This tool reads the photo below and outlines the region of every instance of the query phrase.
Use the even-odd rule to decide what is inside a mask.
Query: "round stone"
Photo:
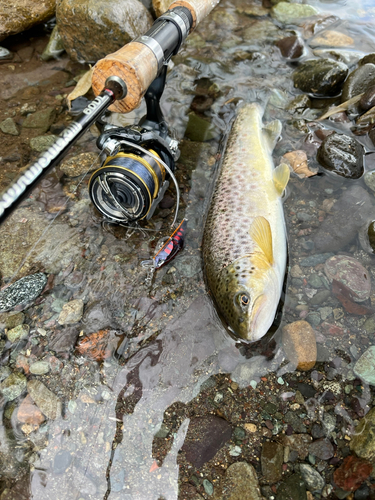
[[[310,324],[306,321],[301,320],[292,323],[288,325],[284,326],[282,333],[282,342],[284,351],[288,359],[295,365],[298,370],[306,371],[312,369],[316,362],[317,354],[316,340],[314,331]]]
[[[313,59],[302,63],[293,74],[294,86],[307,93],[324,96],[335,95],[340,91],[342,83],[344,82],[348,72],[348,68],[345,64],[326,59]]]
[[[368,90],[375,85],[375,64],[368,63],[358,67],[357,69],[351,72],[344,84],[341,99],[342,103]]]
[[[361,177],[364,171],[363,164],[363,158],[364,150],[362,145],[358,143],[355,139],[344,134],[333,133],[324,139],[317,152],[317,159],[324,168],[342,177],[353,179],[357,179]]]
[[[349,289],[353,296],[353,300],[357,302],[365,301],[369,298],[371,290],[371,279],[367,269],[362,266],[362,264],[352,257],[344,255],[338,255],[332,257],[325,262],[324,269],[327,276],[330,281],[335,280],[342,284]]]
[[[48,362],[46,361],[39,361],[32,363],[30,366],[30,372],[33,374],[38,375],[42,375],[47,373],[50,371],[50,367]]]
[[[6,334],[9,341],[13,343],[20,340],[25,338],[28,336],[30,328],[28,324],[24,324],[16,327],[10,330],[8,330]]]

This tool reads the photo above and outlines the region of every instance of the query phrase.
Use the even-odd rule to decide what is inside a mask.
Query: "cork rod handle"
[[[157,75],[158,71],[158,62],[154,53],[148,46],[138,42],[131,42],[119,50],[98,61],[94,67],[92,79],[92,85],[95,95],[99,95],[103,88],[108,77],[113,76],[117,76],[125,82],[127,87],[127,94],[125,98],[114,103],[109,109],[116,112],[125,113],[129,112],[138,107],[142,98],[150,85]],[[179,6],[185,7],[190,10],[193,20],[191,32],[201,21],[219,2],[219,0],[176,0],[170,5],[169,10]]]

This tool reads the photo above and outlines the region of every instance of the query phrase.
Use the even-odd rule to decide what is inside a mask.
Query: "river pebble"
[[[341,101],[344,102],[366,91],[371,87],[375,85],[375,64],[368,63],[360,66],[357,69],[350,73],[348,77],[343,86]]]
[[[263,444],[261,454],[261,461],[262,473],[265,481],[271,483],[275,483],[281,479],[282,475],[283,453],[283,446],[276,442],[272,442],[265,441]]]
[[[357,179],[361,177],[364,171],[363,164],[363,159],[364,149],[362,145],[358,143],[355,139],[344,134],[333,133],[325,138],[319,148],[317,154],[317,159],[322,166],[329,171],[340,176],[351,179]]]
[[[228,467],[227,471],[226,471],[223,483],[223,493],[222,500],[262,500],[262,496],[260,492],[258,480],[256,472],[253,466],[245,462],[236,462]]]
[[[30,140],[30,146],[33,150],[41,153],[42,152],[46,150],[54,144],[58,137],[54,135],[50,134],[52,135],[43,135],[35,137],[31,139]]]
[[[353,38],[342,33],[337,31],[331,30],[327,30],[319,33],[308,43],[312,47],[324,46],[331,47],[349,47],[354,44]]]
[[[2,329],[6,328],[7,329],[11,329],[15,328],[15,327],[23,324],[25,317],[24,313],[20,312],[14,313],[16,312],[12,312],[10,313],[0,313],[0,328]]]
[[[9,401],[12,401],[21,395],[26,389],[26,378],[23,374],[18,372],[14,372],[9,375],[0,385],[0,390],[5,398]]]
[[[324,267],[325,274],[330,281],[335,280],[348,288],[353,295],[353,300],[357,302],[365,301],[369,298],[371,291],[371,280],[369,272],[362,265],[362,264],[352,257],[344,255],[338,255],[332,257],[325,262]]]
[[[334,449],[331,442],[327,439],[323,438],[313,442],[309,447],[309,454],[310,454],[322,460],[328,460],[334,456]]]
[[[58,397],[46,387],[43,383],[38,380],[30,380],[27,384],[27,389],[31,397],[34,401],[40,410],[49,418],[53,420],[57,419],[61,414],[62,405]]]
[[[345,458],[342,464],[334,473],[334,481],[337,486],[343,490],[349,492],[356,491],[369,476],[373,469],[372,464],[366,460],[357,457],[353,455],[350,455]]]
[[[292,323],[283,327],[282,334],[282,341],[283,349],[288,359],[295,365],[298,370],[307,371],[314,367],[316,360],[317,353],[315,333],[310,324],[307,321],[301,320]]]
[[[49,372],[50,370],[50,366],[48,362],[46,361],[38,361],[31,364],[30,365],[30,373],[37,375],[43,375]]]
[[[319,492],[324,488],[325,482],[323,478],[318,471],[311,466],[307,464],[300,464],[300,470],[302,477],[305,482],[307,489],[313,492]]]
[[[81,299],[77,299],[72,301],[65,303],[59,316],[58,321],[59,325],[67,325],[76,323],[82,319],[84,303]]]
[[[368,348],[356,362],[353,369],[354,373],[362,380],[366,383],[375,386],[375,345]]]
[[[39,409],[34,403],[30,395],[27,395],[22,402],[18,409],[17,414],[17,418],[19,422],[39,426],[44,422],[45,418],[41,411]]]
[[[271,11],[271,16],[275,18],[279,22],[287,24],[312,16],[319,12],[312,6],[308,4],[293,4],[281,1],[274,6]]]
[[[277,500],[307,500],[305,483],[300,474],[292,474],[282,482],[279,486],[277,490]]]
[[[304,48],[303,40],[297,36],[290,36],[282,39],[276,42],[276,46],[280,49],[282,56],[291,59],[296,59],[302,56]]]
[[[55,107],[47,107],[47,108],[28,115],[23,122],[22,125],[25,128],[37,129],[40,134],[43,134],[48,131],[56,116],[56,111]]]
[[[25,6],[25,2],[22,0],[14,0],[10,2],[2,2],[0,28],[0,41],[11,35],[14,35],[30,28],[33,26],[49,19],[54,15],[56,5],[55,0],[46,0],[42,2],[38,0],[31,0],[27,2],[27,9]]]
[[[27,338],[27,337],[29,333],[30,329],[29,325],[25,324],[16,327],[6,332],[6,335],[9,341],[13,343],[22,339]]]
[[[20,135],[19,134],[19,131],[14,121],[11,117],[8,117],[0,123],[0,130],[5,134],[16,136]]]
[[[305,92],[317,95],[327,96],[337,94],[348,73],[348,69],[345,64],[326,59],[313,59],[302,63],[293,74],[294,86]]]
[[[292,450],[297,452],[300,459],[303,460],[307,457],[308,453],[308,448],[312,441],[312,437],[307,434],[293,434],[289,436],[285,435],[283,437],[283,445],[288,447]]]

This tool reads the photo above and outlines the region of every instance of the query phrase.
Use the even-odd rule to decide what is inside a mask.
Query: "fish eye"
[[[245,306],[245,307],[249,305],[250,301],[250,299],[248,295],[246,294],[241,294],[240,299],[241,305]]]

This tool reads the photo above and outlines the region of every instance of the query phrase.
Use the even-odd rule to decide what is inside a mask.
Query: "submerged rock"
[[[35,425],[40,425],[44,422],[45,418],[41,411],[39,409],[34,403],[30,395],[27,395],[20,405],[18,409],[17,416],[18,421],[22,423],[30,424]]]
[[[318,14],[318,11],[312,6],[308,4],[289,3],[281,1],[271,9],[271,16],[275,18],[278,21],[285,24],[292,23],[305,18]]]
[[[309,454],[313,455],[322,460],[328,460],[334,456],[334,449],[332,444],[329,440],[329,439],[324,438],[313,442],[309,447]]]
[[[262,496],[260,492],[258,480],[256,472],[253,466],[245,462],[236,462],[228,467],[224,478],[223,487],[222,500],[262,500]]]
[[[307,321],[299,320],[283,327],[282,334],[282,341],[283,349],[288,359],[295,365],[298,370],[307,371],[314,367],[317,357],[317,351],[315,334],[313,329]]]
[[[375,221],[373,220],[369,223],[367,223],[359,229],[358,233],[359,239],[360,244],[363,250],[371,254],[375,254]]]
[[[78,61],[94,62],[116,51],[132,40],[145,33],[152,25],[152,16],[139,0],[113,0],[109,2],[105,0],[63,0],[57,4],[56,16],[58,29],[65,49],[71,58]]]
[[[55,11],[56,1],[54,0],[45,0],[41,2],[40,0],[15,0],[11,1],[7,0],[0,0],[0,9],[1,13],[0,20],[0,41],[7,37],[21,32],[30,28],[35,25],[47,20],[53,16]]]
[[[48,362],[46,361],[36,361],[30,365],[30,373],[37,375],[43,375],[49,372],[50,370],[50,366]]]
[[[334,132],[324,139],[317,152],[317,159],[322,166],[329,171],[346,178],[353,179],[357,179],[361,177],[364,171],[363,164],[364,147],[353,138],[344,134],[339,134]]]
[[[348,69],[345,64],[328,59],[313,59],[302,63],[293,74],[294,86],[305,92],[320,96],[328,96],[338,94],[345,79],[348,73]]]
[[[366,111],[375,106],[375,85],[367,89],[365,93],[362,96],[359,102],[361,108]]]
[[[0,311],[7,311],[18,305],[29,303],[38,297],[43,290],[47,282],[47,278],[45,274],[41,273],[37,273],[32,275],[24,277],[20,279],[0,292]]]
[[[375,346],[370,346],[362,355],[357,361],[354,366],[353,370],[355,374],[367,384],[375,386]]]
[[[276,442],[269,442],[265,441],[263,444],[261,454],[261,461],[262,473],[264,480],[270,483],[276,483],[281,479],[282,475],[283,453],[283,446]]]
[[[371,86],[375,85],[375,64],[368,63],[364,65],[360,66],[349,75],[343,86],[341,101],[344,102],[356,96],[361,93],[366,92]]]
[[[280,484],[277,490],[276,500],[307,500],[305,483],[300,474],[292,474]]]
[[[27,383],[27,389],[31,397],[42,412],[46,416],[51,419],[54,420],[60,416],[62,407],[61,403],[58,397],[54,394],[41,382],[37,380],[32,380]]]
[[[344,255],[338,255],[332,257],[325,262],[324,269],[326,275],[330,281],[334,280],[346,286],[353,295],[353,297],[356,302],[360,302],[368,299],[371,292],[371,278],[369,273],[366,268],[363,267],[362,264],[352,257]]]
[[[80,154],[62,162],[60,169],[66,176],[71,177],[76,177],[87,173],[97,169],[99,165],[98,161],[98,153],[93,153],[88,152]]]
[[[300,464],[300,471],[308,490],[312,492],[320,492],[323,488],[325,486],[325,482],[322,476],[314,468],[307,464]]]
[[[65,303],[59,316],[58,321],[59,325],[67,325],[76,323],[82,319],[84,303],[81,299],[77,299],[72,301]]]
[[[319,33],[308,43],[312,47],[324,46],[333,47],[346,47],[350,46],[354,44],[353,38],[342,33],[332,30],[327,30]]]
[[[16,327],[10,330],[8,330],[6,334],[9,341],[13,343],[20,340],[25,338],[28,336],[30,328],[29,325],[24,324]]]
[[[27,383],[26,378],[23,374],[18,372],[14,372],[9,375],[0,385],[0,390],[3,395],[8,401],[12,401],[21,395],[26,389],[26,385]]]
[[[303,53],[304,47],[303,41],[300,37],[296,36],[291,36],[283,38],[276,43],[277,47],[280,49],[282,56],[291,59],[295,59],[300,57]]]
[[[369,193],[360,186],[356,185],[343,192],[342,197],[331,207],[331,213],[323,222],[313,237],[315,248],[317,252],[323,252],[338,251],[351,242],[356,236],[359,228],[369,220],[370,220],[374,210],[373,205],[373,199]]]
[[[334,473],[334,481],[337,486],[343,490],[349,492],[356,491],[369,476],[371,473],[374,466],[366,460],[350,455],[345,458],[342,464]]]
[[[353,435],[350,444],[350,448],[358,457],[366,459],[372,461],[375,457],[375,408],[372,408],[360,421],[355,430],[355,434]]]

